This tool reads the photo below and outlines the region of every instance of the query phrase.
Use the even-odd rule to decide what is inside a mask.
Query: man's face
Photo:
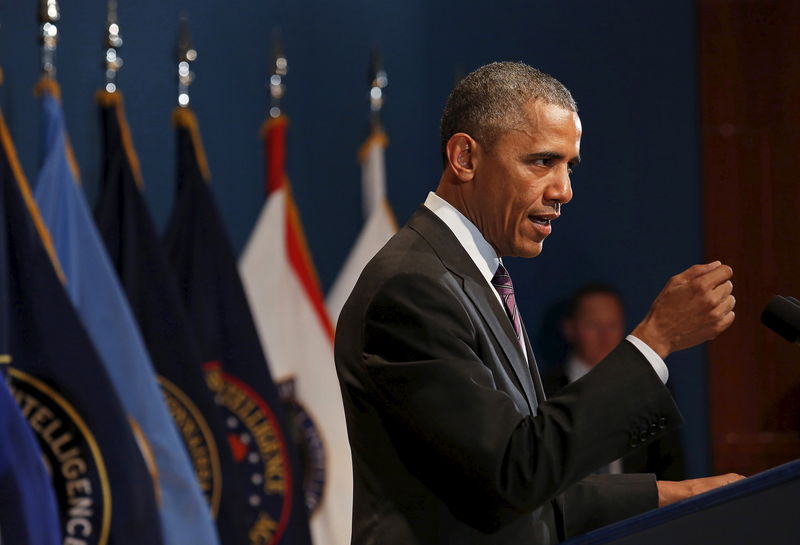
[[[564,331],[573,348],[576,355],[585,363],[590,366],[594,366],[607,356],[622,340],[624,333],[624,321],[623,310],[619,301],[615,296],[605,293],[596,293],[582,297],[575,311],[574,317],[566,322]]]
[[[551,233],[550,221],[558,217],[560,204],[568,203],[572,197],[570,181],[571,168],[579,162],[581,124],[577,113],[542,101],[531,101],[524,108],[524,114],[519,125],[504,132],[490,149],[482,148],[476,156],[473,197],[471,201],[472,217],[487,240],[501,256],[535,257],[541,252],[543,241]]]

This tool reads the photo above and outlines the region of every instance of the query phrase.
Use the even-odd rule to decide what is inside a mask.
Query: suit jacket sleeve
[[[407,273],[393,276],[375,291],[364,318],[364,362],[371,397],[398,452],[413,474],[441,497],[457,517],[484,531],[493,531],[523,513],[528,513],[564,491],[598,467],[624,455],[634,445],[639,448],[682,420],[670,395],[642,355],[626,341],[590,373],[538,407],[536,417],[519,411],[509,395],[497,386],[492,370],[498,363],[481,361],[481,343],[488,342],[476,334],[475,314],[467,310],[457,279],[435,279],[425,274]],[[588,496],[586,488],[571,493],[575,499]]]

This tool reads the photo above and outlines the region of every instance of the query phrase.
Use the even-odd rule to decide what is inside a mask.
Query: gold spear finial
[[[188,107],[190,99],[189,92],[189,88],[194,80],[195,75],[191,70],[191,64],[197,57],[197,51],[192,47],[187,15],[183,13],[180,19],[180,29],[178,47],[178,105],[181,107]]]
[[[123,64],[123,60],[119,54],[119,50],[123,42],[120,35],[120,30],[117,17],[117,0],[108,0],[107,27],[107,31],[105,43],[106,48],[105,53],[105,77],[106,83],[105,88],[107,92],[112,93],[117,90],[117,75]]]
[[[57,0],[40,0],[39,10],[40,36],[42,47],[41,66],[43,74],[48,78],[54,78],[56,70],[55,65],[55,57],[57,45],[58,31],[56,23],[60,18],[60,12]]]
[[[370,88],[369,95],[372,124],[378,124],[380,120],[380,113],[385,101],[384,90],[388,85],[388,77],[386,72],[382,66],[382,59],[379,46],[375,46],[372,50],[370,60],[369,74],[368,77]]]
[[[270,101],[269,117],[276,118],[281,115],[281,101],[286,92],[286,88],[284,80],[288,72],[288,62],[283,50],[281,36],[279,30],[275,29],[273,32],[273,65],[271,74],[269,79]]]

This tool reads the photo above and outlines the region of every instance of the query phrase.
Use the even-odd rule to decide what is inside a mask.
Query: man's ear
[[[477,142],[472,137],[465,133],[455,133],[449,140],[446,147],[447,161],[447,166],[455,175],[460,180],[464,182],[470,181],[474,177]]]

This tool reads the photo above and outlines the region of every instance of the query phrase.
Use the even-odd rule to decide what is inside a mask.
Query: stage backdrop
[[[523,60],[556,76],[574,92],[584,125],[583,164],[573,177],[575,194],[537,260],[509,262],[523,316],[543,358],[555,358],[558,351],[540,333],[546,312],[583,281],[614,282],[624,294],[631,326],[642,316],[669,276],[703,259],[699,175],[695,14],[691,0],[664,3],[537,0],[426,2],[422,0],[311,2],[225,0],[141,0],[118,2],[125,63],[118,80],[125,97],[134,142],[140,156],[148,201],[162,227],[173,202],[175,157],[170,112],[177,102],[175,55],[179,13],[187,12],[198,56],[190,99],[205,139],[215,193],[237,251],[242,249],[263,203],[264,179],[259,129],[265,115],[272,29],[280,27],[289,64],[285,110],[290,119],[288,170],[323,288],[328,289],[361,226],[360,175],[356,151],[368,131],[367,69],[370,47],[380,44],[389,78],[383,121],[390,141],[386,156],[389,200],[402,224],[436,184],[440,172],[438,118],[454,79],[493,59]],[[96,197],[100,166],[99,117],[92,95],[103,83],[105,0],[62,2],[58,64],[67,122],[90,201]],[[37,0],[16,0],[0,5],[0,57],[6,78],[1,100],[28,176],[36,177],[38,120],[32,89],[38,77]],[[670,382],[688,422],[684,430],[689,474],[698,476],[709,469],[705,351],[701,347],[669,358]]]

